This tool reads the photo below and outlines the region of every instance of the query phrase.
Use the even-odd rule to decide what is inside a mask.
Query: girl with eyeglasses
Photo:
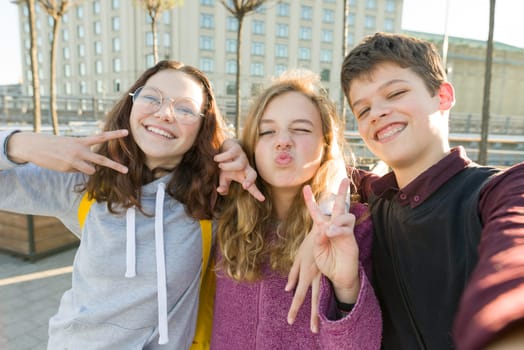
[[[188,349],[192,344],[198,308],[200,279],[203,255],[200,220],[213,218],[219,180],[219,170],[214,160],[225,138],[223,120],[219,112],[208,78],[199,70],[175,61],[162,61],[143,73],[109,113],[102,134],[83,138],[74,138],[12,131],[0,132],[0,145],[4,146],[0,159],[0,184],[5,190],[0,205],[0,210],[58,217],[80,240],[72,272],[72,288],[64,293],[57,314],[50,319],[48,349]],[[234,146],[222,154],[224,168],[246,160],[236,154]],[[76,217],[85,194],[92,202],[82,227]],[[240,180],[245,180],[247,188],[253,173],[243,172]]]

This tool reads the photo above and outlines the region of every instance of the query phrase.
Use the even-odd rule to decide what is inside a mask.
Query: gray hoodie
[[[32,164],[17,165],[6,159],[5,148],[0,157],[0,185],[3,190],[0,209],[13,212],[57,217],[76,235],[81,239],[75,258],[72,276],[72,288],[63,294],[57,314],[50,319],[48,349],[86,350],[91,349],[188,349],[192,343],[197,315],[202,253],[201,233],[198,221],[188,217],[182,204],[163,192],[170,174],[142,187],[142,204],[149,217],[132,208],[119,215],[110,214],[106,202],[92,204],[82,229],[78,222],[78,207],[83,194],[75,191],[76,185],[84,183],[86,176],[79,173],[61,173],[41,168]],[[0,146],[5,144],[5,139],[12,132],[0,132]]]

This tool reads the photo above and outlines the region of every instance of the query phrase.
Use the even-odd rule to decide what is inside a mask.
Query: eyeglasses
[[[154,113],[160,110],[166,101],[169,103],[170,110],[174,115],[178,122],[184,124],[191,124],[196,122],[200,117],[204,117],[204,114],[199,112],[197,102],[189,98],[175,98],[165,97],[159,89],[153,87],[143,86],[136,89],[135,92],[129,94],[132,98],[133,104],[142,110],[146,113]]]

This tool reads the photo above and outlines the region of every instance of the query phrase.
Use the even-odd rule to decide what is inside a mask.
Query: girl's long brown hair
[[[167,193],[185,205],[187,214],[196,219],[209,219],[213,217],[213,204],[216,199],[216,187],[218,183],[218,168],[213,159],[225,138],[224,123],[216,103],[210,82],[206,76],[198,69],[173,60],[163,60],[145,71],[116,104],[109,113],[105,122],[104,131],[123,129],[130,129],[130,117],[132,106],[132,99],[129,93],[146,84],[149,78],[161,71],[170,69],[182,72],[201,84],[204,96],[203,122],[193,145],[184,155],[182,160],[174,169],[170,169],[173,176],[166,188]],[[123,209],[134,206],[143,212],[141,204],[141,187],[155,179],[155,173],[157,169],[148,169],[145,163],[145,156],[131,135],[115,140],[111,140],[101,144],[97,152],[109,158],[127,166],[129,170],[127,174],[120,173],[108,168],[99,166],[95,174],[88,179],[85,188],[91,197],[98,201],[106,201],[108,209],[115,214]]]
[[[312,222],[300,190],[298,191],[284,221],[278,223],[273,210],[271,194],[265,181],[259,177],[256,184],[266,197],[265,202],[259,202],[236,183],[232,183],[230,193],[227,197],[219,216],[217,238],[222,257],[218,264],[219,269],[231,278],[240,281],[253,281],[261,278],[263,266],[269,262],[270,268],[278,272],[287,273],[299,247],[305,236],[311,230]],[[317,200],[335,173],[340,171],[340,163],[344,168],[344,163],[341,157],[342,142],[340,122],[334,105],[318,82],[318,77],[310,73],[299,72],[285,75],[261,93],[253,104],[246,120],[241,141],[251,166],[256,167],[254,151],[259,138],[259,122],[267,106],[274,98],[289,92],[299,92],[309,99],[319,111],[324,139],[324,155],[319,169],[309,183]]]

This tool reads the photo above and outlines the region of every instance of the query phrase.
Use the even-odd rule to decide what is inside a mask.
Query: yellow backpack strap
[[[210,260],[212,245],[212,224],[211,220],[200,220],[200,224],[202,233],[202,255],[203,259],[202,272],[200,278],[200,289],[198,313],[195,334],[191,350],[201,350],[210,348],[211,333],[212,329],[213,313],[216,280],[214,268],[214,260]]]
[[[88,193],[86,192],[85,192],[82,197],[80,203],[77,214],[78,216],[78,220],[80,228],[81,229],[83,228],[85,221],[86,218],[91,206],[94,202],[96,200],[92,199],[89,199]]]

